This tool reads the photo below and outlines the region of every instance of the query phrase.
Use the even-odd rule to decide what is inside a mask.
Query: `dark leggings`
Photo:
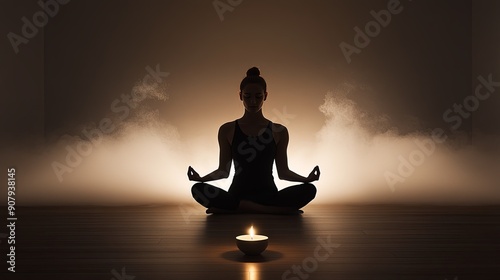
[[[212,207],[221,209],[234,210],[238,208],[240,199],[239,199],[226,191],[222,189],[206,183],[195,183],[191,190],[194,199],[203,206],[210,209]],[[278,191],[273,197],[264,203],[260,202],[258,203],[269,206],[288,207],[298,209],[302,208],[310,202],[316,196],[316,188],[313,184],[307,183],[291,186]]]

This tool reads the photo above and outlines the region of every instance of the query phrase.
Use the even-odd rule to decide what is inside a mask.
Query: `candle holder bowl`
[[[266,236],[258,235],[254,236],[254,239],[252,239],[247,235],[241,235],[236,237],[236,243],[239,250],[243,252],[245,255],[252,256],[260,255],[261,253],[265,251],[268,246],[268,237]]]

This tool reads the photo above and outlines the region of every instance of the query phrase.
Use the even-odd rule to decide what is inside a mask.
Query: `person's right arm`
[[[188,172],[188,176],[191,181],[205,182],[217,180],[230,177],[229,176],[231,165],[232,158],[231,157],[231,146],[229,142],[227,137],[230,123],[226,123],[219,128],[218,135],[219,151],[220,149],[219,158],[219,165],[217,169],[206,175],[202,177],[189,165]]]

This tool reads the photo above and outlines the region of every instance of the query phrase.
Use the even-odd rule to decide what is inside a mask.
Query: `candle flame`
[[[252,225],[249,231],[249,233],[252,240],[253,238],[255,233],[254,230],[253,226]]]

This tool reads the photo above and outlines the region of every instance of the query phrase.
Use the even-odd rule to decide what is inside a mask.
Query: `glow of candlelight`
[[[254,229],[252,225],[249,231],[249,233],[252,240],[254,236]]]

